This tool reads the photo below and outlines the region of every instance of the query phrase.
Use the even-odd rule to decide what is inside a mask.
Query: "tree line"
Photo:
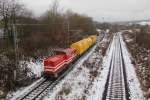
[[[56,0],[50,5],[49,9],[45,12],[39,17],[35,17],[33,13],[17,0],[0,0],[0,29],[3,29],[4,33],[4,36],[8,37],[6,38],[8,39],[0,39],[0,62],[1,62],[0,67],[0,85],[4,87],[4,90],[8,91],[12,89],[16,88],[17,84],[19,84],[24,83],[26,75],[26,73],[25,75],[26,69],[21,68],[23,67],[16,66],[15,61],[16,51],[15,46],[17,42],[17,54],[19,59],[17,60],[25,60],[30,57],[35,58],[39,58],[44,56],[48,56],[50,48],[62,47],[63,48],[69,47],[70,44],[79,40],[89,35],[96,34],[96,27],[95,23],[92,18],[86,15],[76,13],[70,10],[64,11],[64,10],[60,8],[59,2]],[[6,48],[1,51],[1,50],[4,46]],[[16,38],[16,40],[14,43],[14,38]],[[14,35],[14,31],[16,35],[17,33],[17,36]],[[21,82],[19,81],[17,80],[21,80]]]
[[[48,48],[49,46],[68,47],[70,43],[74,42],[80,39],[85,36],[92,34],[96,34],[96,27],[92,18],[85,15],[76,13],[70,10],[64,11],[64,10],[60,8],[59,2],[56,0],[50,5],[49,9],[45,12],[39,17],[34,17],[32,12],[27,9],[23,4],[21,4],[16,0],[1,0],[0,3],[0,15],[2,24],[4,31],[5,36],[8,36],[10,40],[10,43],[13,43],[14,33],[14,32],[13,26],[14,24],[17,31],[17,35],[20,40],[20,45],[25,47],[21,49],[27,48],[26,46],[30,46],[28,48],[33,49],[38,49]],[[81,34],[76,34],[76,33],[80,33]],[[71,37],[76,36],[73,38]],[[29,45],[26,44],[31,44]]]

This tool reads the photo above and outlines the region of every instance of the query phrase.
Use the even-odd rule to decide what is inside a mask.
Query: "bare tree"
[[[0,16],[2,19],[4,30],[4,32],[7,36],[12,37],[13,36],[12,32],[12,28],[11,25],[16,23],[16,15],[17,17],[20,13],[21,15],[21,13],[23,9],[22,10],[23,6],[24,5],[19,4],[16,0],[0,0]]]
[[[64,24],[64,20],[65,22],[64,17],[62,13],[61,14],[62,10],[61,8],[60,10],[59,3],[57,0],[54,0],[54,1],[50,6],[49,10],[43,15],[42,22],[46,24],[48,24],[49,36],[51,40],[52,41],[53,41],[51,45],[63,46],[64,48],[64,44],[66,44],[64,40],[66,40],[66,32],[64,26],[65,28]]]
[[[9,9],[10,11],[9,6],[7,1],[3,1],[1,0],[0,3],[0,15],[1,15],[4,26],[4,33],[8,33],[8,29],[9,15]]]
[[[15,74],[18,69],[14,62],[15,62],[14,57],[15,59],[14,51],[12,47],[13,42],[12,41],[14,36],[13,31],[13,27],[11,26],[17,22],[17,16],[19,16],[21,14],[23,6],[19,4],[16,0],[0,0],[0,18],[2,22],[2,26],[4,29],[4,34],[8,36],[8,39],[7,39],[11,44],[11,46],[9,45],[10,46],[9,49],[6,49],[5,52],[4,51],[2,55],[0,55],[0,61],[1,63],[0,68],[1,66],[0,74],[1,78],[0,79],[0,84],[7,84],[4,87],[8,89],[9,91],[9,89],[13,89],[15,84],[16,78],[16,74]],[[7,62],[5,58],[3,61],[3,57],[5,57],[8,59]]]

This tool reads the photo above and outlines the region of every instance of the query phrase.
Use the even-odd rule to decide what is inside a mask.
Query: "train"
[[[90,35],[92,36],[88,36],[88,37],[81,40],[77,42],[71,44],[69,48],[63,49],[56,49],[54,50],[55,54],[55,55],[49,57],[45,59],[44,58],[43,64],[44,62],[44,75],[47,77],[52,77],[56,78],[60,75],[58,74],[61,73],[64,69],[68,69],[66,68],[70,66],[68,65],[74,61],[74,60],[78,58],[83,54],[91,47],[96,43],[97,37],[96,35]]]

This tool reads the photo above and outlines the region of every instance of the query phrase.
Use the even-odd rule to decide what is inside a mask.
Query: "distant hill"
[[[125,21],[115,22],[113,23],[118,24],[129,25],[133,24],[146,25],[150,25],[150,20],[134,20],[132,21]]]
[[[136,22],[133,24],[145,25],[150,25],[150,21],[138,21],[140,22]]]

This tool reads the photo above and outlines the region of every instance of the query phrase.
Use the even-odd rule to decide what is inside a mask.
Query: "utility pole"
[[[15,56],[15,62],[14,75],[14,80],[16,80],[17,70],[16,72],[18,65],[18,51],[17,53],[18,49],[18,44],[17,33],[15,25],[14,24],[12,25],[13,31],[14,44]]]
[[[69,42],[70,38],[70,24],[68,19],[67,24],[67,38],[68,36],[67,40],[67,44],[69,47],[70,40]]]
[[[103,23],[105,22],[104,17],[102,17]]]

